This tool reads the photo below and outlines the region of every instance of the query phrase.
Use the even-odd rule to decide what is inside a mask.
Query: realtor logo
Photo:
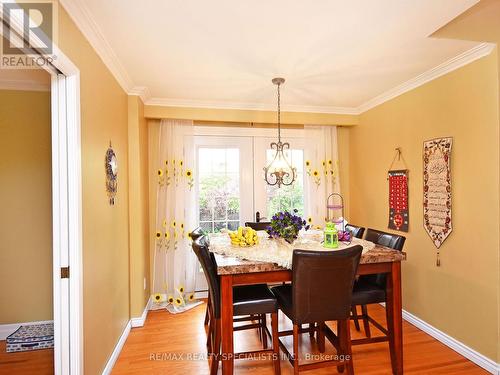
[[[56,11],[57,5],[51,1],[43,0],[35,2],[22,1],[2,3],[3,17],[3,21],[1,52],[1,60],[0,67],[6,69],[28,69],[39,68],[53,61],[54,57],[52,56],[56,33],[55,31]]]

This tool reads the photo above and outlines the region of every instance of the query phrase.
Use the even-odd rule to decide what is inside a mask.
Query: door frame
[[[56,375],[68,374],[73,375],[83,374],[83,309],[82,266],[82,215],[81,170],[80,109],[80,72],[76,65],[54,44],[50,55],[31,49],[29,53],[52,61],[42,67],[51,75],[51,126],[52,148],[52,215],[53,237],[53,291],[54,319],[54,371]],[[11,15],[8,27],[22,39],[23,31],[23,20],[15,15]],[[70,273],[69,278],[62,278],[61,267],[69,267]],[[2,6],[0,7],[0,21],[5,22]],[[1,36],[4,28],[0,28]]]

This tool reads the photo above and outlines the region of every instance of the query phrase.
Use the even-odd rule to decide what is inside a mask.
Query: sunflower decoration
[[[173,219],[172,224],[172,228],[174,228],[175,229],[177,224],[175,219],[174,221]]]
[[[165,178],[163,169],[159,168],[157,171],[158,183],[161,187],[162,186],[165,184]]]
[[[165,228],[167,228],[168,224],[166,219],[164,219],[162,223],[162,226]]]
[[[194,293],[191,293],[188,298],[188,300],[189,302],[193,302],[195,298]]]
[[[166,242],[168,242],[170,239],[170,234],[169,230],[166,230],[164,233],[164,237]]]
[[[157,243],[157,246],[160,248],[164,245],[163,240],[163,235],[161,231],[157,231],[155,234],[155,238]]]
[[[183,170],[184,164],[183,160],[179,160],[178,162],[179,168],[177,175],[177,176],[182,178],[183,176],[184,178],[184,174]],[[178,178],[176,178],[176,183],[178,182]]]
[[[313,220],[311,216],[310,215],[307,219],[307,223],[310,225],[311,225]]]
[[[169,295],[167,301],[169,304],[173,304],[174,302],[174,297],[171,295]]]
[[[186,180],[187,178],[187,183],[190,189],[192,189],[194,185],[194,182],[193,173],[191,169],[186,169],[185,174]]]
[[[306,160],[305,163],[306,171],[309,176],[311,176],[312,171],[311,166],[311,162],[310,160]]]
[[[323,169],[324,168],[326,168],[327,163],[324,159],[322,162]]]
[[[182,286],[179,286],[178,290],[180,294],[183,294],[184,292],[184,286],[180,285]]]
[[[318,170],[314,170],[312,173],[312,175],[314,182],[318,186],[320,185],[321,181],[321,176],[319,171]]]
[[[178,297],[178,298],[175,299],[175,305],[177,306],[181,306],[183,301],[182,300],[182,299]]]
[[[163,295],[159,293],[157,293],[153,295],[153,301],[158,304],[162,302],[163,302]]]

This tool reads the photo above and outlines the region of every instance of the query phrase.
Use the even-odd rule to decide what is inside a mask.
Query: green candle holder
[[[334,223],[330,222],[327,222],[324,231],[324,242],[323,246],[326,248],[338,248],[339,244],[338,237],[338,232]]]

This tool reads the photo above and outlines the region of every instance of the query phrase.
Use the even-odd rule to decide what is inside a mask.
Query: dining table
[[[221,292],[221,313],[222,345],[221,358],[223,375],[233,374],[234,366],[233,313],[233,287],[239,285],[288,282],[292,281],[291,262],[283,265],[282,252],[280,259],[274,262],[272,254],[265,260],[252,260],[252,248],[242,249],[237,249],[233,255],[230,249],[229,238],[225,239],[220,234],[210,238],[210,250],[214,253],[217,264],[217,272],[220,278]],[[404,252],[373,244],[366,249],[366,241],[353,239],[353,245],[360,241],[365,244],[356,275],[386,274],[386,297],[387,337],[383,337],[381,341],[389,341],[392,373],[396,375],[403,374],[402,296],[401,279],[401,262],[407,259]],[[273,239],[264,238],[259,245],[260,249],[274,246]],[[372,343],[373,338],[353,340],[352,345]],[[333,250],[324,248],[319,243],[314,247],[318,251]],[[330,336],[331,332],[325,332],[326,337]],[[305,246],[295,245],[300,249]]]

